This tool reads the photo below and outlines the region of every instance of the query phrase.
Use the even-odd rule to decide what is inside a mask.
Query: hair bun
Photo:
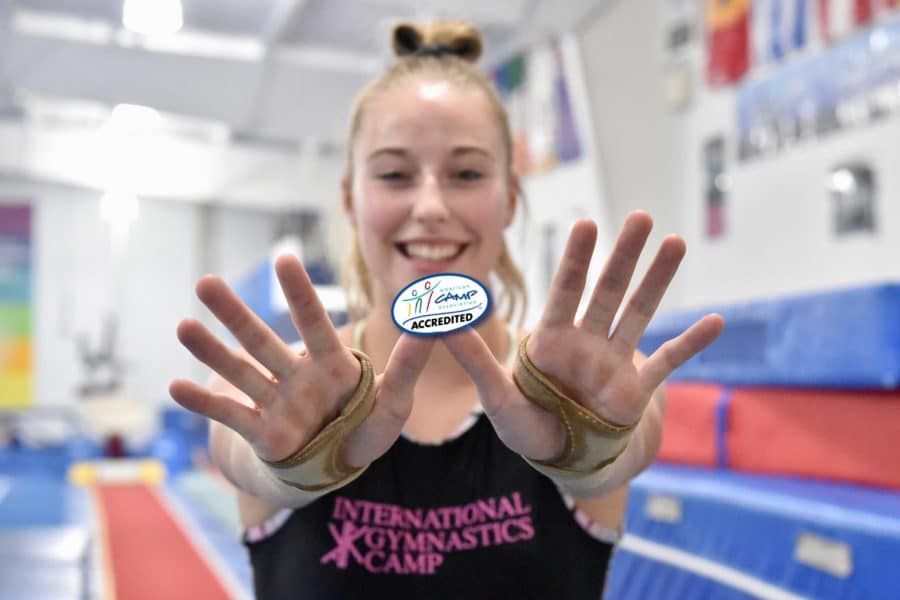
[[[480,58],[483,48],[482,37],[476,28],[469,24],[456,21],[439,21],[421,26],[408,23],[401,23],[394,28],[392,36],[392,46],[396,56],[401,57],[412,55],[424,49],[432,55],[441,54],[433,52],[435,48],[439,48],[444,53],[453,55],[473,64]]]

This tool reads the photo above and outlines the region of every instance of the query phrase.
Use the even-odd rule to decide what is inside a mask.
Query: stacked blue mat
[[[715,342],[676,371],[670,379],[703,381],[740,386],[787,386],[894,389],[900,386],[900,284],[893,283],[744,303],[731,306],[714,306],[704,310],[678,312],[657,316],[648,328],[638,347],[648,356],[665,342],[679,334],[704,314],[717,311],[725,318],[726,328]]]
[[[624,536],[612,562],[606,589],[608,599],[755,598],[900,599],[900,492],[837,483],[742,474],[727,471],[656,465],[633,481]],[[674,379],[709,381],[732,385],[870,388],[894,389],[900,382],[900,285],[889,284],[712,309],[724,315],[727,329],[720,340],[677,372]],[[646,354],[683,330],[705,311],[667,315],[654,321],[640,346]],[[884,457],[885,461],[896,464],[899,457]]]

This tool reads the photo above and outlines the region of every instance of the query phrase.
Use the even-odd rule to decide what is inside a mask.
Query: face
[[[471,276],[485,284],[501,253],[504,229],[511,221],[515,206],[515,187],[511,179],[501,128],[482,92],[445,82],[411,81],[378,94],[369,103],[353,144],[353,180],[345,183],[345,207],[359,239],[361,252],[371,278],[375,303],[391,302],[395,294],[412,280],[437,272],[456,272]]]

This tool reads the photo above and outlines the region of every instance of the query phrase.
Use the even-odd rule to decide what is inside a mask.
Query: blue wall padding
[[[8,447],[0,448],[0,475],[42,475],[50,477],[64,478],[70,466],[75,462],[94,459],[103,456],[102,448],[89,438],[83,435],[76,434],[62,444],[53,446],[38,448],[31,448],[16,444]]]
[[[773,585],[811,598],[896,598],[900,583],[900,494],[863,487],[772,477],[741,475],[736,473],[657,465],[632,481],[626,521],[626,533],[720,563]],[[794,560],[797,540],[803,533],[848,548],[853,568],[847,577],[842,577]],[[650,508],[661,499],[680,503],[680,519],[661,518]],[[627,574],[613,574],[613,580]]]
[[[272,291],[272,286],[277,277],[274,271],[274,261],[267,257],[259,263],[244,277],[234,285],[234,289],[237,294],[251,310],[255,313],[286,343],[292,343],[298,341],[300,337],[292,321],[289,311],[278,311],[273,308]],[[312,263],[304,266],[313,284],[329,284],[333,282],[333,276],[327,266]],[[329,314],[336,326],[342,325],[346,319],[346,315]]]
[[[0,503],[0,530],[25,527],[45,528],[69,525],[86,524],[90,516],[90,500],[85,489],[69,485],[64,479],[38,474],[25,474],[11,477],[0,475],[0,486],[5,492]]]
[[[648,355],[669,339],[676,337],[702,316],[711,312],[721,313],[727,322],[722,335],[709,347],[674,372],[672,380],[697,380],[736,385],[764,386],[768,385],[894,389],[900,386],[900,284],[884,284],[727,306],[716,306],[701,310],[662,314],[653,319],[638,348]]]

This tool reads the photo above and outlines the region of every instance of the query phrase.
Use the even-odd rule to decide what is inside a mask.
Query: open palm
[[[223,380],[207,388],[187,380],[174,380],[170,386],[171,396],[186,408],[220,422],[243,436],[261,458],[272,461],[281,460],[303,446],[340,413],[360,381],[361,364],[348,348],[342,344],[303,267],[295,257],[283,254],[276,262],[276,272],[288,302],[292,319],[305,344],[304,352],[298,354],[287,345],[218,277],[206,276],[197,285],[197,295],[240,343],[244,351],[230,348],[195,319],[186,319],[178,326],[178,338],[192,354],[219,374]],[[345,462],[352,467],[363,466],[382,455],[397,439],[411,410],[415,381],[428,359],[434,340],[403,335],[395,346],[384,372],[375,379],[376,391],[374,406],[369,416],[347,440],[343,450]]]
[[[636,346],[657,308],[685,253],[685,242],[677,236],[666,237],[645,276],[625,306],[614,330],[613,324],[652,226],[652,220],[646,212],[633,212],[627,219],[594,289],[583,317],[576,324],[575,315],[584,291],[589,263],[596,242],[597,226],[592,220],[580,220],[573,228],[550,289],[546,305],[539,322],[527,341],[526,351],[534,365],[561,390],[595,414],[615,424],[628,425],[639,420],[654,391],[672,371],[710,344],[722,330],[724,323],[719,315],[707,315],[678,337],[667,342],[645,360],[635,361]],[[556,417],[525,398],[513,380],[512,371],[499,363],[476,331],[469,329],[443,338],[445,344],[467,371],[478,388],[482,404],[498,435],[514,451],[535,460],[548,460],[560,455],[565,441],[562,426]]]

